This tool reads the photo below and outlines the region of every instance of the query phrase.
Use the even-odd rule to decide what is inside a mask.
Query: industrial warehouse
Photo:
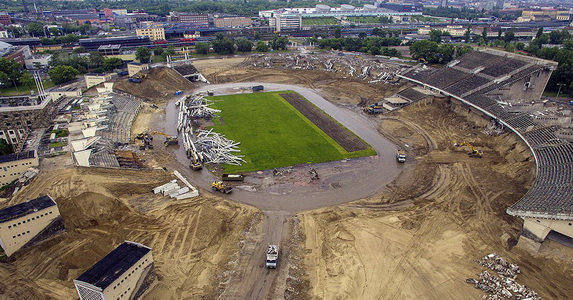
[[[557,65],[553,62],[492,50],[478,50],[467,53],[442,68],[350,54],[273,53],[156,64],[132,64],[129,76],[89,74],[89,92],[64,94],[66,87],[51,101],[47,124],[26,127],[22,136],[44,127],[51,147],[27,150],[31,143],[17,141],[23,152],[1,159],[13,176],[5,182],[19,181],[28,168],[40,168],[36,177],[18,184],[3,204],[0,243],[7,257],[0,270],[8,278],[0,286],[8,297],[104,299],[265,298],[303,299],[316,297],[362,299],[409,298],[469,298],[510,293],[517,297],[566,298],[570,293],[571,267],[562,259],[571,256],[572,216],[570,197],[571,136],[569,107],[542,99],[546,83]],[[291,127],[297,136],[318,132],[306,149],[325,141],[318,158],[330,155],[331,148],[348,155],[338,159],[314,161],[310,155],[298,163],[236,172],[270,157],[270,151],[259,157],[247,133],[258,132],[280,137]],[[290,126],[239,129],[232,116],[263,111],[263,103],[272,101],[270,119],[279,119],[291,113]],[[280,141],[285,149],[300,142]],[[25,279],[30,281],[21,287],[9,288]]]

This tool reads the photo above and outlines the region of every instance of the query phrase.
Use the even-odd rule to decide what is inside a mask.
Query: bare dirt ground
[[[380,130],[400,143],[410,145],[410,152],[416,154],[416,165],[403,172],[384,195],[336,207],[300,213],[301,229],[305,237],[303,263],[305,274],[299,278],[307,279],[312,297],[318,299],[476,299],[484,294],[463,280],[483,271],[474,261],[492,251],[523,267],[517,281],[532,288],[546,299],[568,298],[573,291],[571,284],[573,265],[570,260],[549,259],[542,253],[533,255],[514,246],[520,230],[521,221],[506,214],[505,209],[523,195],[532,181],[531,165],[524,147],[509,135],[494,137],[480,133],[481,127],[450,111],[445,100],[429,105],[414,105],[382,120]],[[467,157],[465,149],[454,148],[453,142],[468,141],[485,151],[484,159]],[[548,247],[563,248],[549,243]],[[417,124],[423,131],[412,125]]]
[[[114,84],[114,90],[118,90],[155,103],[163,103],[168,98],[173,97],[175,91],[182,90],[189,90],[194,88],[196,85],[182,77],[174,70],[164,67],[159,67],[157,68],[153,68],[148,71],[142,71],[141,73],[146,74],[146,76],[141,83],[135,83],[129,82],[127,77],[121,78]]]
[[[76,299],[77,295],[73,285],[73,280],[124,240],[139,242],[149,246],[153,249],[156,271],[158,279],[146,294],[147,299],[174,299],[215,298],[218,293],[218,286],[222,277],[216,277],[224,271],[229,260],[237,251],[244,232],[256,213],[256,209],[207,195],[199,198],[175,202],[166,197],[152,194],[151,189],[173,178],[165,171],[132,171],[107,169],[60,168],[56,167],[42,173],[34,182],[17,194],[11,204],[33,198],[47,193],[55,199],[63,217],[66,229],[64,234],[37,246],[20,252],[11,262],[0,264],[0,275],[3,279],[0,285],[0,299]]]
[[[367,145],[354,134],[350,132],[345,128],[342,127],[335,121],[303,97],[298,94],[280,94],[284,99],[310,120],[314,124],[318,127],[339,144],[348,152],[352,152],[367,149]]]

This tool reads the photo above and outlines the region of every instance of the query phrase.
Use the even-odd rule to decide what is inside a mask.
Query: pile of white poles
[[[233,154],[241,151],[237,147],[240,143],[228,139],[223,135],[216,133],[211,129],[207,131],[203,130],[199,131],[196,139],[194,143],[198,151],[205,161],[220,164],[240,165],[245,162],[242,158],[243,156]]]

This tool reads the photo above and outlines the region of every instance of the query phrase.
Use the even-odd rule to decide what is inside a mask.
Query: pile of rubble
[[[336,56],[332,56],[290,53],[280,53],[278,54],[268,54],[251,56],[248,62],[251,66],[266,68],[299,69],[308,70],[318,70],[340,74],[344,78],[350,77],[367,81],[370,83],[382,82],[387,83],[395,83],[395,75],[405,72],[409,67],[399,65],[380,62],[374,60],[358,59],[352,55]]]
[[[527,299],[534,300],[541,299],[536,292],[523,285],[516,282],[517,274],[519,274],[520,270],[519,266],[510,263],[497,254],[493,253],[485,256],[476,262],[480,265],[498,273],[498,275],[492,275],[487,270],[479,274],[479,279],[469,278],[465,280],[468,283],[474,284],[476,288],[480,289],[490,294],[483,297],[488,300],[509,299]]]
[[[241,156],[232,153],[241,152],[237,147],[240,143],[226,138],[224,135],[215,132],[211,129],[207,131],[203,130],[198,131],[197,138],[194,143],[197,150],[204,161],[213,163],[222,164],[241,165],[244,161]]]

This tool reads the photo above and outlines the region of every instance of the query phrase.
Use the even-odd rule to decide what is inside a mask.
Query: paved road
[[[237,278],[232,278],[221,297],[232,299],[270,299],[275,292],[270,289],[275,285],[280,286],[285,283],[279,280],[281,272],[288,272],[287,268],[280,267],[276,270],[267,270],[264,266],[266,245],[278,243],[281,247],[281,257],[288,257],[288,235],[287,220],[293,213],[340,204],[367,197],[378,193],[400,173],[404,165],[397,163],[395,158],[396,146],[379,134],[377,130],[378,125],[373,118],[331,103],[315,92],[303,87],[290,85],[250,82],[248,83],[234,83],[206,86],[193,92],[213,90],[215,95],[248,92],[248,87],[255,85],[264,85],[266,91],[292,90],[299,93],[356,134],[374,148],[378,155],[373,157],[354,159],[347,163],[337,163],[339,172],[320,178],[323,185],[299,187],[280,194],[261,191],[253,192],[235,189],[233,193],[224,197],[260,208],[264,213],[264,219],[260,225],[263,231],[262,237],[252,242],[249,253],[244,253],[241,262],[235,271]],[[172,166],[179,170],[195,184],[204,189],[210,190],[210,184],[216,178],[206,170],[199,172],[191,172],[187,166],[189,162],[181,146],[175,153],[179,163],[185,166],[177,165]],[[177,109],[172,100],[166,107],[165,133],[176,134]],[[333,188],[327,183],[336,183],[337,188]],[[316,169],[320,172],[321,164],[316,164]],[[273,296],[281,298],[281,294]]]

